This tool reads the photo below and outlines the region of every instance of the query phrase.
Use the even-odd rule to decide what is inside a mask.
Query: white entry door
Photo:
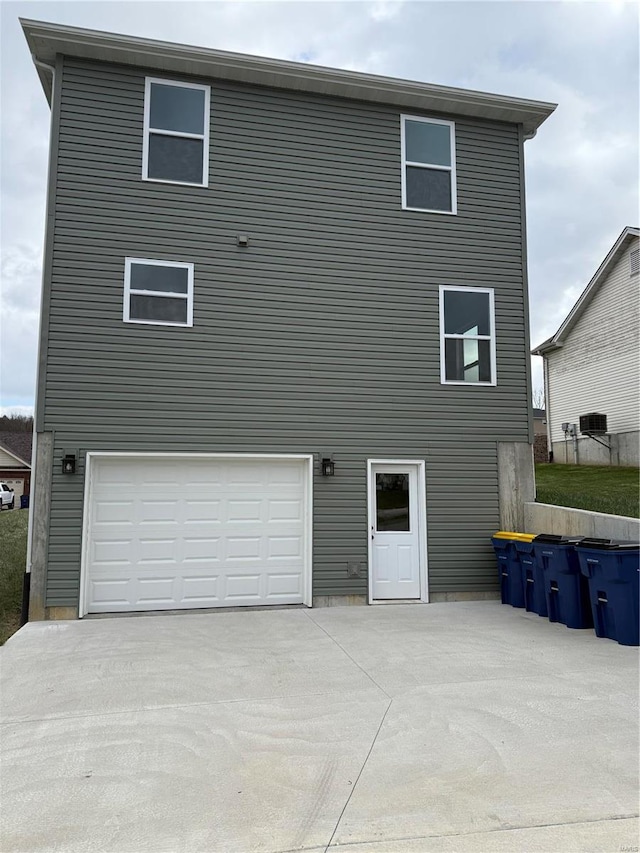
[[[369,489],[369,511],[371,567],[371,600],[425,599],[421,592],[421,527],[424,514],[424,495],[419,495],[418,482],[419,465],[406,463],[374,463],[370,466]]]

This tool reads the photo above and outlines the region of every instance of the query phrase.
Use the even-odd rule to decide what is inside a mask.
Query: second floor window
[[[193,299],[194,265],[190,263],[132,258],[126,258],[123,318],[125,322],[160,325],[193,326]]]
[[[441,286],[440,291],[441,374],[441,383],[496,385],[495,348],[494,294],[492,289],[469,287]]]
[[[210,89],[206,85],[180,83],[147,77],[145,91],[143,158],[143,179],[173,183],[208,186],[209,105]]]
[[[455,126],[453,122],[410,116],[401,116],[402,170],[402,208],[409,210],[449,214],[456,214]]]

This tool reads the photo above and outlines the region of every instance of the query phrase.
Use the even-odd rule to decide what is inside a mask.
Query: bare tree
[[[540,388],[533,389],[532,400],[533,408],[542,409],[543,411],[546,407],[545,400],[545,396],[544,389]]]

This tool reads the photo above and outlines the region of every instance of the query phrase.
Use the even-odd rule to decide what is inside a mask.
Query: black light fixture
[[[335,472],[335,467],[334,462],[332,457],[323,457],[321,461],[321,470],[323,476],[334,476]]]
[[[74,474],[76,470],[76,455],[67,453],[64,457],[62,461],[62,474]]]

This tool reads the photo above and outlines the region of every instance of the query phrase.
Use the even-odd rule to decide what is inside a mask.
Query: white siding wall
[[[551,439],[556,442],[565,438],[560,425],[564,422],[575,423],[579,428],[579,416],[591,412],[599,412],[608,415],[608,430],[613,433],[637,430],[639,426],[639,337],[640,283],[638,275],[630,276],[630,250],[637,249],[640,242],[637,238],[627,247],[570,333],[562,348],[548,355],[549,385],[547,390],[551,419]]]

